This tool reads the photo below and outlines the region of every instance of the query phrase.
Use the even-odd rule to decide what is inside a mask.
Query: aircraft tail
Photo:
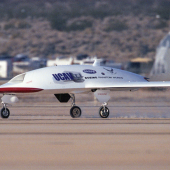
[[[157,48],[156,54],[155,61],[150,73],[150,80],[153,81],[170,81],[170,33],[169,31],[168,35],[165,36],[161,41],[158,47]]]

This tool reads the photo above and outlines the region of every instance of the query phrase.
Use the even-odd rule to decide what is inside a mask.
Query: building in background
[[[127,71],[133,72],[137,74],[142,74],[140,75],[147,76],[145,75],[149,74],[150,71],[153,65],[153,60],[149,58],[135,58],[131,60],[130,60],[127,65],[126,68]]]
[[[22,74],[21,73],[36,69],[41,68],[46,66],[46,59],[44,59],[37,57],[30,58],[26,55],[22,54],[19,54],[15,56],[13,60],[13,74],[14,76],[18,74]]]
[[[96,57],[98,56],[90,56],[87,54],[80,54],[75,57],[71,57],[73,56],[69,57],[63,56],[58,57],[54,60],[48,60],[47,63],[48,68],[49,66],[60,65],[93,65],[94,61],[99,58]],[[108,60],[103,58],[100,59],[101,66],[114,67],[114,68],[123,69],[123,67],[122,63],[116,63],[112,60]]]
[[[3,55],[1,56],[0,57],[0,78],[2,79],[6,79],[14,77],[13,76],[13,66],[12,61],[13,57],[7,55]]]
[[[59,57],[58,57],[54,60],[47,60],[47,67],[51,66],[60,65],[72,65],[73,63],[73,58],[71,57],[61,56]]]

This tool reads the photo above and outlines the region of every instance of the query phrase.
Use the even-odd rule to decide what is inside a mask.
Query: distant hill
[[[105,57],[119,61],[126,61],[132,58],[139,57],[145,57],[154,58],[156,48],[163,36],[169,32],[170,0],[163,0],[159,1],[155,0],[118,0],[105,0],[101,1],[93,0],[76,0],[72,1],[68,0],[6,0],[0,0],[0,53],[7,53],[11,55],[15,55],[19,53],[28,53],[31,57],[36,56],[49,58],[54,55],[76,55],[80,53],[87,53],[90,55],[97,55],[100,57]]]

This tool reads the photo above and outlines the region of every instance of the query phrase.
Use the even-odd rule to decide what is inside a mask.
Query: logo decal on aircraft
[[[59,73],[55,74],[52,74],[54,78],[58,81],[63,80],[73,80],[73,77],[71,73]]]
[[[84,73],[91,74],[96,74],[96,71],[94,70],[88,69],[83,70]]]
[[[73,81],[78,83],[79,82],[84,82],[83,75],[82,77],[81,73],[77,72],[66,72],[62,73],[52,74],[55,79],[55,80],[59,82],[60,81],[68,82]]]
[[[113,68],[109,69],[111,70],[104,68],[105,70],[113,74],[116,74],[116,72],[114,72]]]
[[[85,79],[97,79],[96,75],[95,77],[85,77]]]

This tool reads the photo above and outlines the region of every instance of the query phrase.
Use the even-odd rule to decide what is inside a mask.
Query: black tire
[[[72,118],[79,118],[81,115],[81,109],[77,106],[73,106],[70,110],[70,114]]]
[[[8,108],[4,109],[6,108],[2,108],[1,111],[1,117],[4,118],[8,118],[10,116],[10,112]]]
[[[104,107],[102,107],[104,106],[100,107],[99,112],[100,117],[103,118],[107,118],[109,115],[109,111],[108,107],[105,106],[105,110]]]

